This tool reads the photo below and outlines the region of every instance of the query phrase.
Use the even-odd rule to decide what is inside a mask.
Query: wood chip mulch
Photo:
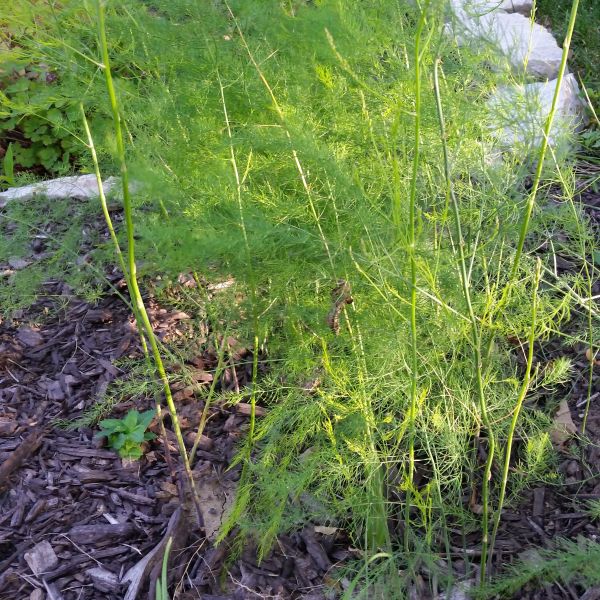
[[[600,362],[598,353],[590,373],[590,361],[593,357],[588,344],[580,343],[573,345],[565,344],[564,339],[557,338],[535,346],[535,356],[538,363],[544,364],[561,357],[570,359],[573,367],[569,383],[547,398],[549,407],[565,398],[575,431],[558,445],[559,455],[555,482],[527,489],[520,505],[509,507],[504,511],[497,542],[498,551],[495,557],[496,572],[506,572],[507,566],[520,559],[536,560],[535,548],[554,548],[559,539],[600,542],[600,521],[592,518],[588,510],[589,501],[600,500]],[[600,588],[587,590],[576,583],[552,582],[533,582],[512,597],[519,600],[582,600],[600,599]],[[600,194],[587,190],[580,195],[581,206],[593,230],[600,236]],[[569,256],[557,254],[555,263],[559,274],[578,272],[581,267]],[[585,320],[576,319],[567,325],[563,333],[577,335],[586,330]],[[596,310],[600,309],[600,279],[596,273],[591,286]],[[584,434],[581,429],[589,400],[589,410]],[[524,355],[519,359],[524,365]],[[591,262],[595,259],[591,256],[587,258]],[[545,402],[543,397],[536,402]]]
[[[347,556],[347,539],[337,532],[317,533],[312,526],[290,536],[280,536],[274,553],[258,565],[255,548],[249,545],[232,562],[227,541],[217,546],[212,542],[225,506],[232,500],[239,472],[227,469],[248,421],[248,405],[233,407],[214,406],[193,469],[203,507],[204,530],[187,502],[181,472],[170,471],[161,438],[151,441],[142,460],[127,464],[114,451],[101,447],[92,428],[84,427],[74,431],[58,427],[60,420],[78,418],[98,400],[115,379],[128,376],[115,360],[141,357],[135,324],[121,299],[109,293],[95,306],[73,296],[71,289],[59,282],[47,282],[42,299],[0,327],[0,600],[83,600],[152,598],[167,535],[175,537],[168,572],[173,597],[181,599],[325,598],[324,582],[333,566]],[[192,445],[203,406],[194,386],[174,386],[187,444]],[[189,315],[163,309],[150,300],[153,323],[161,340],[178,339],[193,327]],[[236,346],[236,369],[228,369],[219,383],[220,390],[245,385],[251,372],[252,355]],[[196,372],[195,385],[208,385],[217,362],[215,354],[204,350],[189,365]],[[118,403],[112,414],[118,417],[132,407],[143,410],[153,407],[153,398]],[[173,434],[167,430],[172,463],[178,459]]]
[[[251,543],[234,555],[231,539],[215,546],[215,533],[236,491],[239,470],[227,470],[248,423],[249,405],[213,406],[193,467],[203,509],[197,514],[178,468],[176,443],[167,417],[167,453],[160,437],[149,443],[142,460],[129,464],[97,442],[97,428],[64,429],[60,421],[79,418],[95,405],[114,381],[129,377],[122,359],[141,360],[137,332],[129,310],[111,288],[95,306],[74,296],[71,289],[59,281],[48,281],[41,297],[30,309],[14,313],[12,321],[0,323],[0,600],[130,600],[153,597],[166,540],[172,535],[174,543],[169,564],[169,587],[174,598],[215,600],[257,598],[332,599],[341,593],[334,570],[354,553],[341,531],[307,525],[301,532],[279,536],[272,554],[259,564]],[[585,511],[589,500],[600,500],[600,364],[594,368],[586,436],[573,435],[562,444],[556,482],[526,490],[522,503],[505,508],[497,541],[494,570],[501,572],[536,548],[552,547],[558,538],[600,540],[600,524]],[[192,383],[173,385],[187,446],[193,443],[203,407],[202,387],[211,384],[217,363],[216,352],[206,346],[206,325],[181,312],[165,308],[148,298],[154,329],[164,344],[175,345],[182,339],[199,339],[196,354],[189,361]],[[552,340],[535,349],[540,362],[568,356],[574,364],[572,379],[561,392],[579,434],[588,394],[590,371],[586,344],[567,346],[560,340]],[[229,365],[217,385],[218,391],[243,389],[251,377],[252,354],[235,340],[227,340]],[[479,534],[453,539],[452,569],[456,578],[469,583],[476,577],[480,539]],[[515,599],[590,600],[595,597],[575,583],[532,583],[515,595]],[[123,416],[131,408],[152,409],[155,399],[148,397],[123,398],[112,410],[112,416]],[[591,221],[600,230],[600,195],[588,193],[583,199]],[[557,257],[557,270],[579,270],[568,257]],[[411,597],[432,598],[430,586],[425,583]],[[118,273],[108,280],[123,291]],[[594,281],[593,295],[600,295],[600,281]]]

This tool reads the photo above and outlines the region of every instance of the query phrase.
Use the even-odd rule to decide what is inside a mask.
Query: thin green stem
[[[458,258],[460,278],[471,324],[471,333],[473,349],[473,358],[477,393],[482,422],[488,435],[488,454],[484,470],[482,485],[482,549],[480,575],[481,582],[485,581],[487,550],[488,544],[489,508],[489,483],[491,476],[491,471],[495,450],[495,440],[487,409],[487,405],[485,397],[483,377],[483,365],[480,333],[472,302],[465,250],[465,240],[463,236],[459,206],[452,183],[451,177],[444,116],[441,99],[439,80],[439,59],[435,62],[434,75],[434,87],[443,152],[446,192],[450,197],[455,222],[458,254]]]
[[[99,192],[99,197],[103,213],[126,283],[128,291],[131,291],[131,284],[130,275],[117,237],[114,228],[103,189],[102,179],[94,142],[82,104],[80,104],[80,109],[82,116],[84,127],[88,140],[88,147],[91,153],[93,163]],[[144,356],[147,363],[150,368],[152,367],[152,358],[149,351],[141,319],[135,303],[131,300],[130,304],[136,320],[136,324]],[[164,444],[167,461],[171,469],[170,453],[168,447],[168,440],[164,423],[160,402],[155,401],[156,409],[156,414],[159,424],[160,431]],[[132,299],[131,292],[129,297]]]
[[[500,486],[498,505],[496,510],[490,542],[488,559],[491,566],[493,557],[495,542],[501,518],[501,514],[505,499],[510,463],[514,435],[523,404],[532,380],[531,374],[534,354],[534,345],[537,321],[538,299],[538,293],[541,274],[541,262],[538,257],[535,275],[532,298],[531,321],[531,325],[528,338],[528,348],[526,369],[509,428],[506,443],[504,461]]]
[[[175,405],[173,399],[168,378],[160,353],[157,341],[138,285],[136,272],[134,227],[132,206],[126,157],[122,129],[121,117],[116,93],[113,82],[108,51],[106,32],[104,6],[102,0],[97,0],[97,8],[98,30],[103,67],[114,125],[117,150],[117,156],[119,161],[123,194],[123,202],[128,245],[127,252],[130,295],[148,340],[156,368],[163,385],[164,392],[179,450],[184,467],[195,502],[199,518],[201,519],[199,498],[196,489]]]
[[[85,131],[88,141],[88,145],[92,158],[98,189],[98,193],[104,218],[107,225],[112,242],[115,249],[121,270],[125,279],[128,289],[131,288],[129,272],[117,237],[113,225],[103,187],[102,178],[94,142],[83,106],[84,105],[80,104],[80,110]],[[148,356],[148,349],[144,333],[141,327],[141,322],[136,313],[136,320],[144,355]],[[136,308],[132,305],[135,314]]]
[[[256,394],[258,370],[258,354],[259,350],[257,289],[256,276],[252,259],[245,220],[242,194],[243,188],[243,177],[241,177],[233,144],[233,139],[227,106],[225,98],[224,89],[219,73],[217,73],[223,110],[229,142],[230,160],[234,174],[236,185],[236,196],[240,218],[240,224],[242,231],[246,256],[246,263],[248,268],[252,308],[254,332],[252,379],[252,387],[250,403],[251,407],[248,438],[247,458],[249,461],[254,442],[256,403]]]
[[[189,455],[190,464],[192,464],[208,418],[209,411],[217,384],[223,369],[226,339],[226,334],[224,334],[221,346],[218,352],[218,361],[210,388],[205,403],[199,424],[197,430],[194,442]]]
[[[567,32],[563,45],[563,51],[550,111],[544,126],[542,142],[539,150],[538,161],[531,190],[529,194],[522,218],[517,246],[510,277],[506,290],[508,294],[516,277],[523,250],[525,240],[540,184],[552,126],[556,113],[562,84],[567,64],[567,60],[578,9],[579,0],[573,0]]]
[[[409,196],[409,210],[408,249],[410,265],[410,279],[411,283],[410,300],[411,375],[410,403],[409,412],[409,450],[408,483],[406,494],[404,533],[404,552],[409,553],[411,496],[414,483],[415,461],[415,430],[418,395],[417,385],[418,381],[417,300],[417,269],[415,252],[416,240],[416,207],[417,183],[420,159],[421,98],[421,39],[426,21],[426,10],[428,3],[421,9],[415,35],[414,53],[415,69],[414,78],[415,94],[414,139],[413,149],[412,172]],[[399,186],[395,186],[398,190],[394,197],[393,210],[393,221],[398,231],[401,221],[401,199],[399,195]]]

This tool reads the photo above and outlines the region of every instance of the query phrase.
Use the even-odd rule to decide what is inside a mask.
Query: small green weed
[[[600,583],[600,571],[597,567],[600,556],[600,544],[581,537],[577,542],[558,540],[553,548],[540,550],[534,550],[524,553],[521,561],[511,567],[508,573],[495,579],[491,584],[481,589],[472,591],[472,596],[477,599],[506,598],[512,598],[515,593],[526,588],[542,591],[542,583],[551,583],[557,581],[564,584],[575,582],[587,589]]]
[[[2,160],[2,173],[0,176],[0,186],[4,187],[5,186],[7,187],[15,185],[14,172],[14,154],[13,147],[12,143],[8,145],[5,154]]]
[[[34,49],[24,50],[23,37],[49,35],[55,25],[57,16],[53,3],[11,3],[7,11],[2,7],[0,13],[0,147],[12,146],[11,157],[17,170],[33,169],[37,173],[65,174],[70,171],[85,148],[81,140],[81,124],[78,107],[79,92],[70,84],[72,69],[57,69],[57,60],[46,56],[43,60]],[[62,16],[69,15],[80,22],[83,13],[78,3],[68,3],[60,7]],[[63,63],[67,56],[63,46],[58,51]]]
[[[4,89],[9,109],[0,123],[0,137],[14,146],[14,164],[24,169],[41,166],[50,173],[63,174],[70,170],[74,152],[79,146],[73,134],[79,124],[79,115],[77,106],[69,105],[66,99],[56,99],[46,104],[34,114],[26,107],[32,103],[39,103],[42,99],[36,89],[38,82],[22,77]]]
[[[587,513],[589,514],[590,518],[596,521],[600,521],[600,500],[590,500],[587,505]]]
[[[140,413],[136,410],[130,410],[123,419],[107,419],[100,422],[102,429],[97,435],[97,437],[107,437],[109,447],[117,451],[122,458],[135,459],[139,459],[142,455],[142,443],[155,438],[155,434],[146,431],[155,414],[155,409]]]

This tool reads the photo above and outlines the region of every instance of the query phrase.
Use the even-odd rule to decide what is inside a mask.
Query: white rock
[[[65,177],[41,182],[21,187],[10,188],[4,192],[0,193],[0,208],[5,206],[10,200],[30,200],[36,195],[44,195],[49,199],[58,199],[71,198],[81,200],[98,197],[98,186],[95,174],[88,174],[77,176]],[[119,184],[119,179],[114,177],[110,177],[103,181],[103,188],[105,195]]]
[[[557,80],[500,88],[488,101],[492,122],[492,132],[502,147],[538,147],[542,140],[543,128],[550,111]],[[583,122],[584,106],[579,96],[579,87],[573,73],[564,77],[560,90],[555,118],[549,138],[551,144],[556,146],[561,140],[568,139]]]
[[[484,13],[499,10],[507,12],[518,12],[526,15],[530,15],[533,5],[533,0],[451,0],[451,3],[455,6],[461,7],[473,16],[481,15]]]
[[[552,79],[557,76],[563,52],[549,31],[521,14],[498,11],[488,12],[480,16],[473,16],[473,12],[465,9],[463,0],[451,0],[455,19],[452,29],[460,45],[475,44],[481,47],[490,43],[514,70],[545,79]]]

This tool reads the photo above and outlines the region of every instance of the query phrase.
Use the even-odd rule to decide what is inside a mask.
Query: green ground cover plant
[[[483,65],[495,59],[458,48],[444,34],[445,3],[437,0],[413,6],[403,2],[332,0],[318,2],[154,0],[106,3],[105,23],[96,3],[68,2],[35,38],[22,28],[20,42],[34,64],[51,64],[61,73],[52,92],[81,102],[83,114],[112,115],[112,129],[103,117],[80,123],[79,141],[94,152],[78,158],[84,171],[123,175],[128,230],[116,230],[110,242],[127,250],[120,254],[136,313],[142,316],[135,280],[134,228],[140,278],[157,274],[175,280],[179,272],[197,272],[209,280],[233,279],[229,294],[215,299],[209,311],[254,350],[253,383],[239,398],[269,408],[259,421],[252,412],[248,436],[237,454],[243,470],[236,502],[219,538],[236,529],[240,543],[252,536],[265,557],[278,535],[308,521],[344,528],[364,555],[347,573],[357,593],[367,598],[404,598],[415,572],[424,565],[445,585],[452,585],[451,569],[440,568],[439,553],[451,562],[450,531],[481,532],[480,578],[484,580],[502,503],[517,501],[521,489],[553,475],[555,456],[548,434],[555,408],[535,399],[569,377],[567,361],[532,366],[532,350],[577,316],[588,326],[578,337],[593,345],[599,315],[589,300],[595,242],[581,207],[574,200],[572,165],[543,153],[531,187],[532,157],[508,155],[495,161],[485,97],[511,78]],[[552,253],[539,256],[535,248],[551,241],[556,230],[565,231],[579,272],[560,276],[553,267]],[[144,363],[137,371],[162,382],[169,399],[167,376]],[[515,359],[514,345],[530,351],[525,372]],[[259,350],[269,369],[258,379]],[[152,345],[152,332],[145,326],[140,334]],[[126,176],[141,183],[135,192],[129,188]]]
[[[82,10],[75,5],[56,7],[54,2],[16,3],[0,10],[0,154],[6,152],[10,144],[15,167],[20,170],[31,169],[39,173],[65,174],[70,171],[77,162],[77,156],[84,148],[80,141],[81,124],[77,101],[70,94],[69,80],[72,74],[68,71],[59,70],[55,61],[38,61],[21,42],[23,38],[42,36],[58,47],[65,57],[69,50],[58,27],[58,19],[67,16],[75,20]],[[60,86],[55,85],[59,77],[63,80]]]
[[[143,442],[154,439],[156,437],[153,433],[146,431],[156,412],[151,410],[140,413],[136,410],[132,409],[121,419],[108,419],[102,420],[99,424],[101,429],[97,437],[106,437],[108,442],[109,447],[117,451],[122,458],[131,459],[138,459],[143,455],[142,446]]]

